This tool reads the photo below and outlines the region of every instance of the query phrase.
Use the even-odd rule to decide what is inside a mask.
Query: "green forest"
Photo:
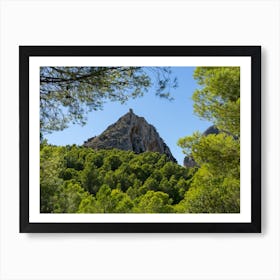
[[[49,145],[43,136],[44,131],[63,130],[70,122],[75,123],[86,121],[84,112],[97,109],[102,107],[102,94],[113,101],[123,101],[127,98],[135,98],[142,93],[140,88],[149,86],[151,82],[143,69],[130,67],[129,69],[93,69],[71,69],[53,68],[41,70],[41,109],[41,134],[40,157],[40,213],[240,213],[240,67],[196,67],[193,76],[198,85],[197,90],[193,93],[194,111],[196,115],[213,123],[219,130],[218,134],[203,135],[199,132],[178,139],[178,144],[187,157],[192,158],[196,164],[193,168],[187,168],[169,160],[166,155],[153,152],[145,152],[137,155],[133,152],[114,149],[104,150],[96,150],[76,145],[62,146]],[[157,73],[159,87],[157,93],[161,98],[171,98],[166,90],[173,82],[168,77],[169,71],[160,69]],[[53,110],[47,109],[54,104],[61,104],[63,108],[69,108],[69,114],[65,116],[61,115],[65,110],[59,111],[59,105]],[[124,92],[126,83],[132,91],[125,96],[116,96],[120,86]],[[95,84],[96,92],[94,92],[91,83]],[[74,98],[76,103],[69,102]],[[82,79],[86,80],[87,88]]]

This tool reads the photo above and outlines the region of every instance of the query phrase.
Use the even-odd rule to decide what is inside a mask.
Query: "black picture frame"
[[[211,233],[215,232],[224,233],[261,233],[261,46],[19,46],[19,80],[20,84],[19,93],[20,104],[19,105],[20,127],[20,233],[117,233]],[[146,222],[140,223],[71,223],[34,223],[29,221],[29,178],[30,174],[29,163],[29,58],[35,56],[115,56],[175,56],[198,56],[202,57],[221,56],[239,57],[244,56],[251,58],[251,222],[235,223],[229,223],[225,222],[221,223],[150,223]]]

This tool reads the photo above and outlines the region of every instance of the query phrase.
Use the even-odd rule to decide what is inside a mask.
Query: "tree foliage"
[[[124,103],[131,98],[141,97],[153,85],[156,95],[170,99],[170,89],[176,87],[177,81],[171,77],[171,72],[170,68],[164,67],[40,67],[40,117],[41,133],[46,133],[67,128],[70,123],[85,124],[86,120],[86,116],[89,111],[102,109],[103,104],[107,101],[116,101]]]
[[[100,150],[96,151],[90,148],[72,146],[60,147],[62,146],[41,145],[41,212],[48,213],[157,213],[167,213],[174,212],[174,206],[182,200],[189,187],[189,171],[185,168],[175,163],[169,161],[166,156],[158,153],[148,152],[140,154],[136,154],[130,151],[123,151],[115,149],[109,150]],[[75,161],[80,164],[74,164]]]
[[[195,113],[200,117],[214,123],[218,129],[236,136],[239,136],[240,132],[240,67],[197,67],[194,73],[194,77],[200,87],[193,93],[194,107]]]
[[[193,96],[195,112],[202,118],[212,121],[218,128],[221,132],[218,134],[201,135],[198,131],[191,136],[184,137],[178,140],[178,145],[183,148],[183,152],[189,157],[193,158],[197,164],[196,171],[191,180],[191,187],[185,194],[184,199],[175,207],[177,212],[202,213],[236,213],[240,211],[240,141],[239,137],[240,133],[239,110],[240,101],[239,78],[239,68],[235,67],[199,67],[194,71],[194,76],[198,83],[200,88],[194,92]]]

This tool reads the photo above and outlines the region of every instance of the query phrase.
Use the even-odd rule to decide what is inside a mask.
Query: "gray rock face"
[[[203,134],[203,136],[208,136],[206,135],[214,134],[216,135],[220,133],[220,132],[216,126],[213,125],[209,127]]]
[[[188,168],[193,168],[191,167],[199,166],[197,164],[192,157],[188,156],[187,155],[184,159],[183,165]],[[220,132],[216,126],[213,125],[211,126],[201,135],[206,136],[211,134],[215,134],[216,135],[220,133]]]
[[[184,159],[183,164],[186,168],[187,167],[191,168],[197,166],[197,164],[192,157],[186,156]]]
[[[162,154],[166,154],[171,161],[176,162],[176,160],[171,153],[170,150],[163,140],[159,135],[154,126],[150,125],[144,118],[138,116],[130,109],[128,113],[123,116],[116,122],[108,127],[103,133],[98,136],[91,138],[84,142],[84,146],[89,147],[95,149],[108,149],[115,148],[123,150],[132,151],[136,153],[141,153],[146,151],[157,152]]]

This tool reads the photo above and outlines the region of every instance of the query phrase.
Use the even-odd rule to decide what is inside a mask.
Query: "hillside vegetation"
[[[168,160],[167,156],[152,152],[147,152],[140,154],[136,154],[133,152],[114,149],[96,151],[90,148],[73,146],[61,147],[46,145],[42,145],[41,150],[41,212],[46,213],[159,213],[169,213],[176,212],[177,205],[184,199],[185,194],[189,188],[189,180],[191,177],[192,171]]]

